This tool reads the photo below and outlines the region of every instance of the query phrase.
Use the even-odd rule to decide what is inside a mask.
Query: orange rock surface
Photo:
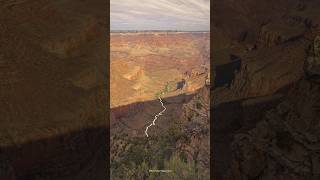
[[[207,32],[141,32],[133,33],[129,32],[127,33],[111,33],[110,44],[111,53],[110,74],[111,108],[136,102],[140,102],[148,100],[152,100],[156,98],[156,94],[163,90],[167,83],[171,85],[171,91],[165,94],[167,97],[185,93],[190,93],[200,88],[204,85],[206,79],[209,72],[209,46],[210,34]],[[179,90],[176,89],[177,83],[183,80],[186,80],[186,88]]]

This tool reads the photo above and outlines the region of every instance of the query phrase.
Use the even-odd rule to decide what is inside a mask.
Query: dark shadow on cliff
[[[110,116],[111,114],[110,123],[111,132],[112,134],[112,129],[116,128],[121,127],[120,129],[130,129],[136,131],[140,131],[137,133],[141,134],[143,129],[152,119],[155,114],[160,112],[163,109],[158,99],[147,101],[134,103],[117,107],[110,109]],[[175,96],[166,98],[162,98],[162,102],[163,102],[167,109],[160,118],[160,122],[159,120],[157,126],[160,130],[161,129],[169,124],[171,120],[175,118],[179,118],[181,114],[183,105],[191,100],[191,98],[196,94],[182,94]]]
[[[10,180],[25,180],[44,179],[48,180],[65,179],[86,180],[90,179],[103,180],[107,179],[107,148],[106,144],[108,131],[107,127],[97,127],[95,128],[88,128],[46,139],[38,140],[14,146],[0,148],[1,166],[1,177]]]
[[[290,85],[283,87],[273,94],[268,96],[251,98],[228,102],[219,105],[215,107],[211,107],[211,115],[213,122],[212,129],[213,134],[211,136],[213,144],[212,154],[214,174],[214,179],[223,179],[226,171],[232,168],[231,165],[232,144],[235,134],[241,132],[246,132],[251,129],[255,127],[258,122],[262,120],[266,112],[271,109],[277,106],[283,99],[292,85],[291,83]]]
[[[236,56],[231,54],[229,59],[230,61],[230,62],[220,65],[215,66],[214,70],[215,74],[214,83],[214,88],[222,87],[226,85],[227,85],[229,88],[235,77],[235,72],[240,71],[242,63],[241,59],[240,58]]]

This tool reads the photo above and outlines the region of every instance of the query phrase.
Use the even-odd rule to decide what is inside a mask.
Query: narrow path
[[[148,138],[148,133],[147,132],[149,127],[156,125],[155,124],[155,122],[160,115],[162,115],[162,113],[166,111],[166,108],[163,104],[161,97],[160,96],[158,97],[161,104],[161,105],[164,109],[156,115],[155,115],[153,120],[151,124],[150,125],[146,127],[145,133]]]

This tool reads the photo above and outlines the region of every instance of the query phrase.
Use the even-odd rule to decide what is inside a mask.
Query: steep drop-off
[[[105,21],[105,2],[98,0],[89,1],[59,0],[55,1],[41,0],[32,1],[26,0],[16,0],[12,1],[0,1],[0,115],[0,180],[55,179],[76,179],[80,180],[95,179],[107,179],[107,174],[105,169],[107,156],[106,141],[107,126],[104,112],[106,105],[104,63],[106,59],[105,33],[107,28]]]
[[[225,179],[232,180],[261,179],[266,180],[277,179],[290,180],[319,179],[319,132],[315,129],[319,128],[319,57],[319,34],[320,18],[319,13],[320,5],[318,1],[303,1],[295,0],[267,1],[259,2],[252,0],[245,1],[214,1],[213,20],[214,24],[213,33],[217,35],[217,39],[213,44],[214,83],[214,87],[211,93],[212,97],[211,109],[213,114],[212,128],[213,148],[212,154],[214,179],[221,180]],[[235,64],[234,57],[237,59]]]
[[[209,94],[210,75],[209,46],[209,32],[128,32],[126,33],[111,33],[111,40],[111,115],[110,119],[111,149],[110,153],[111,161],[111,179],[115,180],[132,178],[139,179],[147,178],[168,179],[179,178],[204,179],[209,177]],[[166,110],[157,120],[156,125],[148,128],[148,138],[145,133],[146,127],[152,123],[154,116],[163,110],[158,98],[160,95]],[[150,173],[149,169],[167,169],[174,171],[167,174],[163,173],[159,176],[155,173]]]

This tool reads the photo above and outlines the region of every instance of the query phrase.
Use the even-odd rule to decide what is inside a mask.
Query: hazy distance
[[[210,31],[210,0],[110,0],[110,17],[111,31],[122,30],[120,31],[141,30],[167,30],[190,31]]]

